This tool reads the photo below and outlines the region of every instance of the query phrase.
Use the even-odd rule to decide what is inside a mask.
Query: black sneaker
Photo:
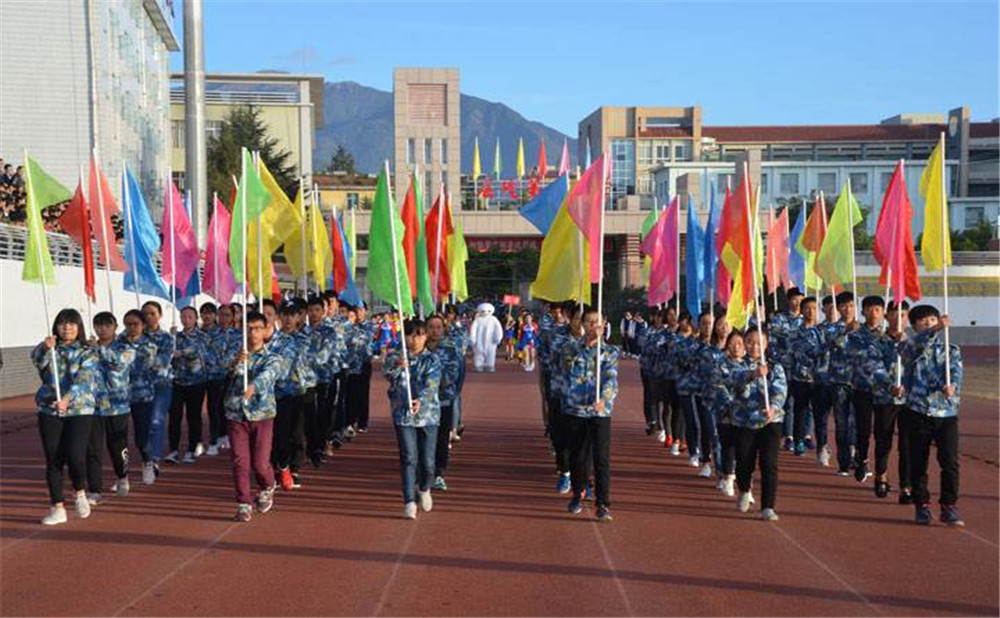
[[[613,518],[608,507],[602,505],[598,507],[596,516],[598,521],[601,522],[608,523],[613,521]]]
[[[858,483],[863,483],[871,476],[871,472],[869,470],[867,462],[856,462],[854,469],[854,477]]]
[[[850,476],[851,472],[849,467],[839,467],[837,472],[837,476],[845,477]]]
[[[884,481],[876,481],[874,489],[875,495],[879,498],[886,498],[892,489],[888,482]]]
[[[916,505],[915,510],[915,522],[919,525],[929,525],[933,523],[933,517],[931,511],[927,505],[923,504],[924,505]]]
[[[897,502],[901,505],[908,505],[913,504],[913,497],[911,491],[907,488],[902,488]]]
[[[958,527],[964,527],[966,522],[962,519],[954,505],[945,505],[941,504],[940,521],[946,525]]]
[[[582,496],[575,495],[567,505],[567,511],[572,514],[576,515],[582,513]]]
[[[323,463],[323,452],[320,450],[316,450],[311,453],[309,459],[314,468],[320,468]]]
[[[291,473],[292,483],[293,488],[297,489],[302,487],[301,482],[299,474],[295,472]]]

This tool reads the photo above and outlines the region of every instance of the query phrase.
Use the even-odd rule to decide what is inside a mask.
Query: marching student
[[[829,449],[827,444],[828,410],[821,399],[820,386],[816,381],[817,362],[824,354],[822,335],[817,322],[818,310],[816,298],[809,296],[800,301],[800,309],[802,320],[797,329],[791,331],[788,342],[789,348],[788,365],[783,367],[790,382],[789,390],[793,404],[793,423],[794,453],[798,456],[804,455],[807,449],[805,438],[807,430],[807,420],[812,418],[816,441],[817,464],[822,467],[829,467]]]
[[[346,353],[344,359],[344,377],[341,389],[343,402],[340,409],[341,419],[341,431],[344,439],[351,440],[356,436],[355,426],[358,421],[358,416],[364,405],[364,391],[366,384],[363,374],[366,363],[370,363],[370,359],[375,352],[375,342],[366,326],[359,322],[357,307],[342,302],[346,315],[346,328],[345,335]]]
[[[120,498],[129,494],[128,465],[128,422],[130,414],[130,395],[129,376],[139,348],[116,338],[117,321],[111,312],[100,312],[92,318],[96,336],[90,343],[98,359],[95,398],[95,411],[87,452],[87,470],[88,500],[93,507],[103,501],[102,490],[103,450],[107,448],[116,480],[113,489]]]
[[[446,491],[448,487],[444,477],[448,467],[450,456],[449,437],[454,425],[454,402],[456,397],[460,366],[464,361],[464,357],[456,346],[454,340],[445,335],[445,318],[439,314],[433,314],[427,320],[427,349],[439,357],[441,368],[441,379],[439,387],[439,400],[441,408],[441,414],[437,437],[433,490]]]
[[[228,435],[230,440],[233,475],[237,506],[236,521],[247,522],[251,520],[253,511],[250,481],[251,470],[255,477],[259,489],[256,504],[259,512],[265,513],[273,507],[275,480],[270,458],[276,407],[274,388],[283,370],[281,358],[266,348],[265,339],[268,323],[260,312],[250,311],[246,320],[248,348],[238,352],[231,367],[232,377],[225,401]],[[244,375],[247,375],[248,385],[244,390]]]
[[[827,468],[830,464],[829,444],[825,438],[828,434],[828,420],[835,407],[836,399],[836,390],[830,380],[830,347],[827,343],[839,335],[840,329],[837,314],[837,307],[832,296],[823,297],[822,306],[824,321],[815,326],[819,339],[819,345],[812,353],[814,365],[814,396],[811,400],[814,416],[814,424],[817,437],[817,465]],[[838,475],[847,477],[853,458],[850,449],[849,440],[854,438],[846,432],[836,432]],[[823,443],[825,450],[820,448],[820,434],[824,436]],[[835,422],[835,428],[840,426]]]
[[[769,366],[764,363],[767,340],[766,331],[751,328],[744,337],[748,362],[746,369],[732,377],[737,400],[732,422],[735,427],[737,484],[740,492],[737,505],[740,512],[747,512],[751,503],[751,485],[755,464],[759,462],[761,481],[761,518],[767,521],[777,521],[778,517],[775,508],[778,480],[778,454],[781,437],[787,385],[783,369],[780,365]],[[766,387],[769,399],[766,406],[764,395]]]
[[[895,387],[894,394],[907,396],[903,412],[908,418],[910,461],[910,475],[916,524],[929,525],[934,521],[929,507],[930,497],[928,489],[927,472],[931,443],[937,447],[936,457],[940,470],[940,519],[942,523],[954,526],[965,526],[956,508],[959,491],[958,443],[959,439],[958,418],[963,371],[961,352],[957,345],[945,346],[945,336],[940,332],[949,326],[948,316],[941,316],[937,309],[930,305],[917,305],[909,311],[909,321],[916,334],[903,345],[901,352],[904,370],[902,387]],[[946,364],[950,361],[950,383],[948,382]]]
[[[666,432],[660,423],[660,406],[659,375],[658,362],[661,357],[659,353],[661,349],[659,337],[664,328],[661,311],[653,309],[650,313],[649,325],[640,336],[638,340],[640,359],[640,371],[643,387],[643,408],[646,424],[646,435],[656,434],[656,439],[662,443],[666,441]]]
[[[153,413],[153,404],[155,393],[153,368],[157,351],[155,342],[144,331],[145,317],[141,311],[134,309],[126,312],[123,318],[124,332],[118,336],[118,341],[134,349],[135,357],[129,371],[130,414],[132,418],[134,441],[142,462],[142,482],[146,485],[154,484],[156,478],[156,470],[152,461],[149,449],[149,436]]]
[[[524,353],[523,363],[522,364],[525,371],[529,372],[534,371],[536,360],[536,332],[537,328],[530,313],[524,313],[524,321],[521,327],[520,336],[517,343],[517,350]]]
[[[787,377],[790,377],[792,360],[791,340],[793,333],[799,330],[803,322],[801,307],[804,295],[796,286],[786,291],[787,310],[772,315],[768,320],[769,346],[769,362],[781,364]],[[794,451],[798,455],[804,454],[806,443],[806,436],[812,436],[812,418],[810,413],[805,416],[803,429],[806,433],[794,434],[797,413],[793,404],[794,395],[790,392],[786,402],[786,412],[783,430],[783,450]],[[802,443],[802,453],[797,448],[800,439]]]
[[[674,308],[670,307],[665,310],[664,321],[666,325],[658,344],[661,348],[657,364],[661,365],[658,369],[660,376],[661,423],[666,433],[665,447],[669,449],[672,456],[679,456],[683,449],[685,436],[685,423],[676,386],[676,381],[679,373],[677,362],[677,343],[680,337],[679,330],[681,323]]]
[[[830,350],[829,371],[830,399],[833,410],[837,444],[838,476],[848,476],[854,464],[855,442],[856,436],[854,406],[851,399],[852,391],[852,365],[846,349],[847,336],[861,327],[856,318],[855,298],[851,292],[842,292],[836,295],[836,305],[840,319],[825,332],[826,344]]]
[[[79,312],[73,309],[64,309],[57,314],[52,327],[52,335],[47,337],[32,350],[31,358],[43,382],[34,399],[38,408],[38,422],[46,463],[46,477],[52,510],[41,520],[44,525],[55,525],[67,522],[63,493],[63,468],[68,467],[75,493],[76,514],[81,518],[89,517],[91,508],[86,495],[87,473],[86,456],[95,407],[95,392],[98,379],[98,359],[94,351],[85,345],[86,337],[84,324]],[[56,395],[56,380],[58,376],[60,399]],[[53,366],[53,355],[57,359]]]
[[[225,305],[217,308],[214,303],[206,302],[201,305],[200,310],[203,331],[206,337],[206,354],[205,358],[207,411],[209,422],[209,444],[206,450],[206,455],[217,456],[220,448],[224,448],[225,423],[223,405],[230,356],[236,352],[235,339],[231,333],[233,320],[232,309]]]
[[[417,498],[424,512],[431,511],[433,504],[430,488],[433,477],[438,427],[440,420],[439,390],[442,372],[439,357],[426,349],[427,332],[425,322],[413,317],[404,323],[404,344],[407,348],[408,362],[403,359],[402,351],[391,351],[383,364],[383,372],[389,384],[388,391],[399,451],[405,519],[415,519],[417,514]]]
[[[275,405],[275,415],[270,457],[276,473],[277,481],[283,490],[291,491],[296,483],[292,476],[293,434],[304,430],[304,416],[301,396],[305,391],[302,378],[303,373],[311,371],[308,355],[308,349],[296,335],[298,328],[297,308],[293,300],[287,300],[282,303],[280,310],[281,329],[275,332],[267,344],[267,349],[280,359],[280,371],[274,387]]]
[[[313,353],[317,383],[315,390],[315,407],[312,412],[306,409],[306,438],[310,461],[315,468],[319,468],[323,462],[326,444],[331,424],[331,414],[336,402],[336,375],[339,370],[338,341],[338,332],[326,319],[326,303],[322,296],[315,295],[309,297],[307,303],[308,324],[304,331],[310,336]]]
[[[708,376],[703,369],[704,362],[714,360],[712,353],[715,327],[711,313],[705,312],[699,316],[698,333],[687,340],[689,347],[681,359],[684,365],[682,390],[688,393],[689,400],[687,404],[692,410],[692,424],[697,428],[699,460],[699,477],[711,478],[713,470],[712,461],[718,465],[719,441],[712,411],[705,399],[704,394],[708,385]]]
[[[717,467],[720,481],[717,486],[726,497],[735,497],[736,465],[736,431],[733,420],[733,414],[736,403],[733,382],[733,376],[742,374],[745,369],[745,344],[743,334],[731,328],[723,314],[716,318],[715,331],[715,345],[723,344],[725,352],[721,359],[717,347],[712,353],[714,362],[709,383],[710,391],[713,395],[712,403],[720,445],[720,458]],[[754,501],[751,493],[750,500]]]
[[[205,395],[207,344],[207,337],[198,327],[198,313],[194,307],[187,306],[180,310],[182,330],[175,334],[175,349],[173,355],[173,363],[174,384],[169,416],[169,438],[170,452],[163,460],[176,464],[178,460],[182,420],[186,417],[188,430],[188,448],[182,460],[186,464],[193,464],[204,451],[202,440],[202,413]]]
[[[700,375],[697,369],[700,361],[700,333],[694,332],[688,312],[684,310],[679,326],[676,342],[675,361],[677,368],[676,388],[681,411],[684,416],[685,440],[689,448],[689,466],[701,469],[700,442],[700,429],[698,423],[698,410],[694,395],[700,388]],[[710,322],[706,328],[706,333],[711,327]],[[708,470],[709,476],[711,471],[709,466]]]
[[[334,348],[330,361],[333,365],[334,377],[330,390],[332,406],[329,410],[326,439],[329,445],[326,450],[327,455],[332,455],[332,450],[340,448],[344,442],[346,437],[346,384],[347,380],[346,369],[348,351],[347,346],[347,338],[350,325],[346,315],[341,313],[339,301],[335,292],[329,290],[324,292],[327,314],[325,321],[327,325],[335,331],[333,338]],[[326,414],[322,412],[326,421]]]
[[[455,347],[460,352],[461,360],[459,366],[459,376],[456,385],[456,394],[454,404],[455,415],[454,420],[454,427],[452,431],[451,440],[455,442],[460,442],[464,427],[462,419],[462,395],[467,369],[465,360],[469,349],[470,341],[467,329],[460,319],[457,309],[454,304],[448,303],[445,308],[445,318],[447,326],[446,336],[452,340]],[[369,330],[374,337],[374,324],[369,321]],[[366,396],[370,395],[370,391],[366,386]]]
[[[148,436],[145,446],[149,459],[143,469],[143,482],[151,485],[160,472],[159,463],[162,457],[164,438],[168,414],[171,407],[173,390],[173,358],[175,346],[174,337],[161,329],[160,322],[162,315],[162,307],[157,301],[148,301],[142,305],[146,334],[156,347],[156,354],[149,368],[154,391],[152,406],[148,427]]]
[[[716,400],[719,396],[718,389],[722,388],[721,371],[726,358],[726,343],[731,327],[723,314],[713,320],[711,313],[703,313],[700,319],[700,331],[707,317],[710,332],[707,344],[701,346],[696,370],[699,374],[700,388],[696,393],[700,427],[702,432],[702,459],[709,468],[708,475],[701,471],[700,476],[711,477],[713,463],[715,473],[718,478],[717,489],[724,490],[726,474],[723,468],[721,443],[716,419],[718,415]]]
[[[912,494],[910,476],[910,460],[908,415],[902,413],[906,402],[906,396],[902,393],[892,397],[891,401],[896,419],[897,439],[897,452],[899,493],[898,502],[903,505],[912,504]],[[893,386],[902,380],[902,363],[899,353],[899,345],[906,337],[905,327],[909,324],[908,315],[910,304],[904,300],[898,307],[895,301],[890,301],[887,308],[886,319],[888,326],[886,333],[888,337],[885,350],[886,361],[889,366]],[[890,395],[895,390],[890,386]],[[876,477],[876,491],[878,488],[878,481]],[[884,491],[890,491],[888,485]]]
[[[295,321],[297,328],[294,334],[304,352],[306,361],[303,366],[294,368],[293,372],[301,390],[301,421],[294,423],[291,438],[291,454],[289,462],[293,488],[301,487],[299,472],[303,461],[303,457],[311,455],[310,440],[307,436],[308,427],[314,423],[317,411],[317,398],[318,370],[321,364],[328,362],[328,354],[323,348],[321,338],[316,336],[308,326],[308,302],[301,297],[293,300],[296,311]]]
[[[561,349],[581,327],[579,306],[575,303],[569,302],[562,306],[554,304],[550,310],[552,317],[547,327],[542,328],[539,354],[545,378],[544,389],[546,393],[546,429],[554,455],[557,477],[556,491],[560,494],[568,494],[571,489],[571,474],[572,470],[570,444],[567,438],[567,417],[562,412],[563,401],[566,397],[567,378],[559,359]]]
[[[373,321],[368,318],[366,304],[362,301],[355,308],[358,326],[364,331],[368,341],[368,353],[363,356],[362,369],[360,376],[358,404],[358,408],[354,415],[355,428],[358,433],[365,433],[369,430],[370,412],[370,388],[372,373],[372,359],[377,356],[376,327]],[[464,367],[464,355],[463,357],[463,369]]]
[[[610,510],[610,461],[611,419],[614,403],[618,393],[618,371],[619,349],[614,345],[603,346],[598,357],[597,344],[604,331],[603,319],[596,308],[588,308],[583,312],[580,330],[573,333],[580,338],[570,338],[559,350],[559,369],[565,372],[567,383],[561,413],[567,416],[565,431],[570,445],[572,472],[572,498],[567,507],[570,513],[577,514],[581,512],[588,480],[588,468],[592,466],[595,479],[595,501],[598,521],[609,522],[613,519]],[[596,379],[600,371],[600,396]]]

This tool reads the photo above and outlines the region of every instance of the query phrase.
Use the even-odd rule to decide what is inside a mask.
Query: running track
[[[554,475],[540,426],[536,376],[505,368],[493,376],[470,374],[466,387],[467,432],[454,452],[448,492],[435,494],[435,510],[411,522],[402,520],[395,442],[388,419],[384,379],[373,378],[373,431],[341,451],[321,471],[305,470],[303,490],[278,495],[275,510],[245,525],[230,521],[234,509],[227,457],[202,458],[197,465],[167,467],[155,487],[144,488],[133,471],[133,494],[98,507],[90,518],[51,529],[37,523],[46,507],[41,450],[28,398],[3,400],[0,466],[0,612],[4,615],[458,615],[998,615],[998,536],[997,400],[967,398],[963,410],[963,440],[976,448],[962,459],[961,510],[969,524],[965,530],[915,527],[911,508],[875,499],[870,488],[814,467],[811,459],[782,454],[776,525],[743,515],[679,457],[671,457],[644,434],[636,362],[623,361],[623,393],[615,415],[612,466],[613,524],[603,525],[564,513],[565,499],[554,492]]]

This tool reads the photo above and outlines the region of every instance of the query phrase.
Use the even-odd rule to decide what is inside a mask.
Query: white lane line
[[[141,602],[153,592],[190,564],[202,556],[210,550],[232,531],[242,524],[238,522],[233,522],[217,536],[211,541],[160,579],[131,601],[122,606],[113,616],[117,616]]]
[[[5,545],[0,545],[0,554],[4,551],[8,551],[24,542],[32,539],[47,531],[46,527],[41,529],[37,530],[29,535],[13,541]]]
[[[832,568],[798,542],[778,525],[772,525],[772,527],[804,554],[825,571],[845,588],[859,599],[875,612],[880,615],[886,615],[864,595],[836,573]]]
[[[633,609],[627,595],[623,584],[614,565],[600,531],[598,522],[592,520],[591,524],[607,565],[612,574],[615,583],[626,608],[627,616],[631,617],[635,616]]]
[[[381,612],[388,598],[389,591],[396,578],[404,560],[407,555],[416,531],[417,522],[413,522],[413,524],[389,576],[382,590],[377,604],[371,616],[378,616]]]
[[[975,533],[974,533],[963,527],[964,528],[958,528],[960,532],[989,546],[995,548],[1000,548],[1000,545]]]

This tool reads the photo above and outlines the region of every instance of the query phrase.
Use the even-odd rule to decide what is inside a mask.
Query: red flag
[[[592,283],[598,283],[601,279],[600,257],[603,246],[602,238],[600,238],[601,218],[606,177],[610,174],[610,162],[604,153],[588,168],[567,196],[567,211],[589,242],[590,248],[590,277]]]
[[[331,227],[331,231],[333,258],[333,279],[334,291],[339,293],[347,288],[348,280],[348,266],[344,244],[339,220],[334,216]]]
[[[732,282],[732,278],[724,263],[720,259],[717,266],[715,288],[718,302],[723,305],[727,305],[730,299]],[[714,240],[716,253],[720,258],[724,244],[724,237],[722,233],[722,226],[727,217],[726,213],[732,209],[732,195],[728,186],[727,186],[719,221],[719,232]]]
[[[767,232],[766,278],[767,280],[768,292],[773,294],[780,285],[787,289],[791,286],[789,271],[789,261],[788,214],[787,207],[777,218],[772,221]]]
[[[891,178],[884,197],[875,234],[874,251],[875,258],[881,266],[880,284],[885,285],[891,280],[890,287],[893,299],[899,304],[907,297],[915,301],[920,299],[922,294],[918,276],[917,265],[910,224],[913,215],[903,175],[903,163],[899,162]]]
[[[126,271],[128,267],[118,247],[111,218],[115,214],[119,214],[120,210],[105,176],[96,161],[92,152],[90,160],[88,191],[90,206],[94,212],[91,216],[93,220],[93,235],[98,241],[98,249],[101,260],[115,270]],[[105,255],[105,246],[107,246],[109,255]]]
[[[416,298],[417,290],[416,246],[420,231],[420,224],[418,220],[414,182],[414,177],[411,173],[410,185],[404,199],[403,205],[400,213],[405,227],[403,246],[407,267],[412,297]]]
[[[536,177],[540,179],[544,179],[546,174],[547,163],[544,139],[540,139],[540,144],[537,170]]]
[[[821,193],[815,207],[808,217],[805,229],[800,241],[803,247],[812,252],[817,253],[820,251],[827,232],[827,221],[825,201]]]
[[[739,276],[742,296],[741,301],[744,306],[750,303],[754,295],[754,280],[751,258],[752,245],[750,220],[752,209],[752,189],[748,177],[744,175],[731,199],[727,197],[720,220],[719,234],[716,240],[716,246],[720,253],[720,260],[732,277]]]
[[[276,305],[280,305],[282,302],[282,295],[275,267],[272,263],[271,284],[271,289],[272,299]]]
[[[450,207],[450,198],[446,196],[442,213],[441,196],[439,195],[428,215],[425,224],[425,232],[430,276],[437,279],[436,301],[443,297],[448,295],[451,291],[447,249],[448,239],[454,232]],[[438,228],[440,222],[441,237],[438,241]],[[437,253],[440,246],[440,254]],[[443,219],[439,220],[443,215]]]
[[[480,190],[480,196],[484,198],[490,198],[494,196],[494,192],[492,186],[490,178],[488,176],[484,178],[483,186]]]
[[[212,296],[220,303],[229,304],[238,288],[228,258],[228,248],[230,235],[231,219],[230,211],[216,198],[214,204],[214,211],[208,227],[208,237],[205,256],[205,268],[201,287],[203,292]],[[218,268],[216,273],[216,264]]]
[[[165,282],[182,290],[186,289],[191,277],[198,269],[200,256],[195,233],[182,200],[175,184],[171,180],[166,192],[167,202],[165,206],[161,226],[161,232],[163,236],[161,276]]]
[[[70,204],[60,217],[59,222],[63,230],[81,247],[83,254],[83,266],[86,295],[92,300],[96,302],[94,264],[90,215],[81,184],[78,185]]]

